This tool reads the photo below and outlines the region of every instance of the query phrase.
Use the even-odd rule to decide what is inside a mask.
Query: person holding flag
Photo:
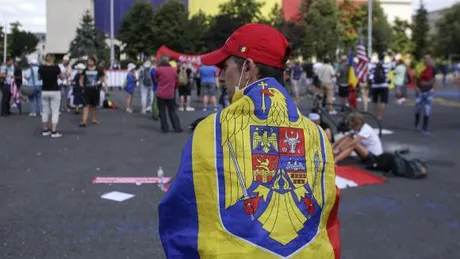
[[[349,104],[352,109],[355,110],[357,109],[357,94],[356,89],[358,85],[359,81],[356,74],[355,69],[353,51],[354,50],[350,49],[348,60],[348,70],[349,68],[348,75],[348,82],[349,92],[348,96],[349,100]]]
[[[335,185],[335,167],[332,149],[323,129],[301,114],[294,101],[281,84],[286,63],[292,51],[285,36],[275,29],[267,25],[252,23],[238,28],[219,50],[201,56],[203,65],[215,65],[221,69],[220,77],[227,87],[231,105],[201,121],[184,148],[177,176],[159,206],[159,231],[166,258],[286,258],[340,258],[340,245],[338,211],[339,192]]]

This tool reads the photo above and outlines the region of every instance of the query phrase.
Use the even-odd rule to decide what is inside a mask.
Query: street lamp
[[[3,55],[3,63],[6,63],[7,55],[7,46],[8,30],[8,23],[6,20],[4,28],[4,38]]]
[[[114,0],[110,0],[110,53],[111,67],[112,67],[115,61],[115,57],[114,40]]]
[[[372,57],[372,20],[372,0],[369,0],[368,5],[368,54],[370,60]]]

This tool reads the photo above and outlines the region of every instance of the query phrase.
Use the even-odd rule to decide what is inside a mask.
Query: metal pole
[[[6,63],[7,55],[7,44],[8,26],[8,22],[5,22],[4,31],[4,45],[3,49],[4,47],[3,54],[3,62]]]
[[[368,5],[368,55],[370,60],[372,57],[372,25],[373,27],[372,18],[372,8],[373,10],[372,3],[374,1],[370,0],[369,0]]]
[[[115,57],[114,40],[114,0],[110,0],[110,52],[111,68],[115,61]]]

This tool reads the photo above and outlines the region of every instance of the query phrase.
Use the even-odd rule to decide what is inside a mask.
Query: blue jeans
[[[416,98],[415,111],[416,114],[421,114],[422,110],[424,111],[424,115],[426,116],[430,116],[431,109],[432,105],[433,97],[433,93],[429,91],[427,92],[421,92],[416,94]]]
[[[35,91],[33,95],[28,97],[30,98],[29,99],[30,113],[37,114],[41,114],[42,112],[42,110],[41,89],[35,89]],[[37,106],[38,108],[38,113],[37,110]]]

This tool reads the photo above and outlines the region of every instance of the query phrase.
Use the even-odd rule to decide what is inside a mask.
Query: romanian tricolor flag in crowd
[[[349,69],[348,84],[349,86],[354,88],[357,87],[359,80],[356,73],[355,68],[353,50],[351,49],[350,48],[348,60]]]
[[[303,117],[284,87],[271,77],[258,81],[236,93],[230,106],[200,122],[184,148],[177,176],[159,206],[159,233],[167,258],[195,259],[199,258],[220,259],[287,258],[300,259],[309,258],[340,259],[340,246],[338,212],[339,193],[335,185],[335,172],[332,148],[323,131],[308,118]]]

